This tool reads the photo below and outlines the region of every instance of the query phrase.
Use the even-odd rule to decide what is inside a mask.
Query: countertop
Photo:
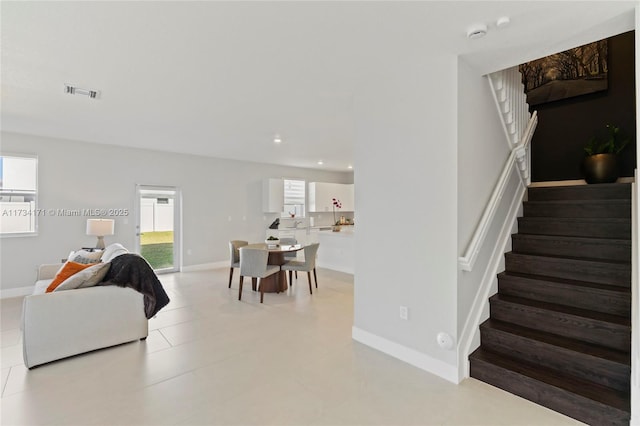
[[[354,235],[356,230],[352,227],[345,228],[344,226],[339,232],[335,232],[330,229],[326,230],[320,230],[318,233],[319,236],[327,236],[332,235],[330,236],[345,237],[350,237]]]

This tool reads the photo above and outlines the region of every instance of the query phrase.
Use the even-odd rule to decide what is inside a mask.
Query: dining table
[[[303,249],[304,248],[301,244],[289,245],[269,245],[265,243],[253,243],[244,247],[268,250],[269,253],[267,263],[269,265],[275,265],[280,266],[286,263],[285,254],[290,253],[294,253]],[[278,271],[278,272],[267,277],[260,279],[260,284],[261,290],[263,289],[265,293],[278,293],[286,291],[288,287],[285,271]],[[253,290],[257,290],[257,279],[252,278],[252,286]]]

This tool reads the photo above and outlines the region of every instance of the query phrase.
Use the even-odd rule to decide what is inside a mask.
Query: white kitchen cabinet
[[[284,208],[284,183],[282,178],[265,178],[263,181],[263,212],[270,213],[281,213]]]
[[[335,197],[333,188],[333,184],[320,182],[311,182],[309,185],[309,212],[321,212],[332,211],[332,198]]]
[[[354,273],[355,255],[355,233],[352,231],[343,231],[339,232],[323,231],[318,232],[318,241],[320,245],[317,257],[317,266],[320,267],[352,274]]]
[[[318,182],[311,182],[309,185],[309,212],[333,212],[333,206],[332,202],[333,198],[339,199],[343,207],[340,209],[336,209],[336,212],[352,212],[355,210],[354,195],[354,184],[342,184]]]
[[[2,187],[4,190],[27,191],[36,191],[37,179],[37,159],[26,157],[11,157],[5,156],[0,160],[3,163],[0,169],[1,174],[0,179],[2,182]]]
[[[355,203],[354,184],[343,184],[342,187],[342,198],[340,199],[342,203],[342,207],[341,211],[351,212],[355,212]]]

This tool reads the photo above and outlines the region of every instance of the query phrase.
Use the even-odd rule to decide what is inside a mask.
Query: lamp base
[[[104,249],[105,247],[104,238],[103,236],[99,236],[97,237],[97,241],[96,248],[99,249]]]

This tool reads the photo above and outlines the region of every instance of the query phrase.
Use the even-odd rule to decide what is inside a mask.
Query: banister
[[[512,231],[516,225],[518,216],[527,187],[530,182],[530,143],[538,121],[537,113],[529,114],[520,74],[517,67],[489,75],[489,79],[493,96],[509,148],[509,155],[504,165],[499,178],[483,211],[481,218],[463,255],[458,258],[459,269],[469,272],[461,275],[459,279],[462,283],[474,283],[476,291],[459,336],[457,347],[459,378],[469,377],[469,362],[468,357],[479,335],[479,325],[486,317],[488,301]],[[482,264],[474,265],[482,252]],[[514,121],[508,125],[509,113]],[[492,238],[491,244],[484,243],[487,238]],[[474,266],[479,270],[474,272]],[[514,167],[519,173],[515,174]],[[491,237],[488,236],[491,229]]]
[[[479,252],[483,244],[490,225],[493,221],[500,200],[502,199],[507,182],[513,168],[517,162],[521,177],[526,184],[529,180],[528,161],[528,151],[529,145],[538,122],[537,111],[534,111],[530,118],[520,143],[513,147],[489,200],[483,212],[481,219],[463,256],[458,258],[458,263],[460,268],[465,271],[472,271]]]

